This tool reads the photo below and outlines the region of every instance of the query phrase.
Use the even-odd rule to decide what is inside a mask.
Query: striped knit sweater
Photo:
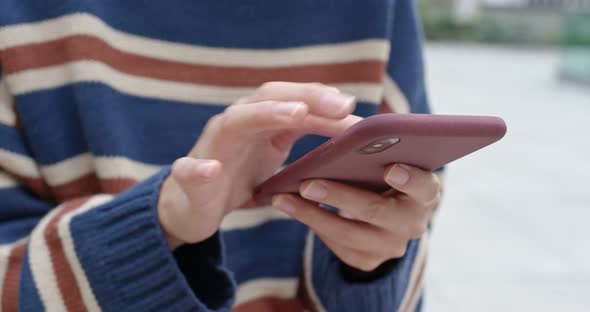
[[[189,151],[209,118],[266,81],[324,82],[358,97],[357,115],[367,116],[382,111],[427,113],[419,28],[413,0],[275,0],[147,1],[1,0],[0,11],[0,311],[26,310],[73,311],[228,311],[411,311],[418,308],[426,250],[426,238],[410,242],[406,255],[390,271],[369,282],[354,282],[343,278],[340,260],[304,226],[268,207],[238,209],[226,217],[219,232],[207,241],[181,247],[172,254],[165,243],[155,212],[161,182],[169,172],[168,165]],[[299,141],[288,161],[292,161],[321,143],[323,138],[309,136]]]

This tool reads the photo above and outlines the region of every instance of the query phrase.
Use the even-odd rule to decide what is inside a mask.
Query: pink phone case
[[[383,192],[391,188],[384,182],[384,168],[391,163],[403,163],[434,171],[448,163],[502,139],[506,131],[506,124],[501,118],[489,116],[464,116],[417,114],[381,114],[366,118],[338,136],[333,138],[305,155],[270,178],[258,187],[255,196],[257,204],[265,205],[270,203],[271,196],[276,193],[297,193],[301,182],[307,179],[318,178],[334,180],[344,182],[378,192]],[[379,142],[395,142],[395,138],[400,140],[381,152],[366,154],[374,146],[379,146]]]

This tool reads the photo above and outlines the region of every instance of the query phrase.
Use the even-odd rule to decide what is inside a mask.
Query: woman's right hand
[[[223,112],[210,119],[196,144],[188,155],[175,161],[173,165],[171,174],[163,183],[158,204],[158,216],[169,245],[173,249],[185,243],[195,243],[205,240],[217,231],[225,215],[232,210],[245,204],[252,196],[255,186],[265,180],[278,170],[287,157],[296,140],[306,134],[317,134],[327,136],[333,136],[343,131],[361,119],[351,114],[355,106],[354,97],[341,93],[337,88],[315,83],[268,82],[264,84],[251,95],[240,99]]]

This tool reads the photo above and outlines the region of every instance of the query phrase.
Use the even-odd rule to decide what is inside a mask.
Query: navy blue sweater
[[[147,1],[1,0],[0,5],[0,302],[2,311],[24,310],[77,311],[83,310],[134,311],[190,310],[195,311],[301,311],[305,308],[317,311],[414,311],[419,299],[426,249],[426,239],[411,241],[406,255],[397,261],[391,270],[368,282],[346,280],[337,257],[306,227],[267,207],[239,209],[227,216],[218,234],[202,243],[184,246],[170,253],[155,215],[160,185],[169,172],[168,165],[189,151],[209,118],[266,81],[323,82],[356,96],[359,102],[355,114],[365,116],[383,111],[429,113],[425,92],[420,31],[413,0],[283,0]],[[299,141],[288,160],[294,160],[321,143],[323,138],[309,136]]]

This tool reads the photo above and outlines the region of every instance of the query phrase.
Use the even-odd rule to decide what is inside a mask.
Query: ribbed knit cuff
[[[76,251],[97,300],[103,310],[114,311],[227,311],[231,308],[235,286],[228,272],[222,266],[222,250],[218,234],[204,242],[199,250],[199,261],[194,263],[206,278],[199,281],[201,287],[191,287],[179,267],[164,238],[157,216],[157,205],[161,184],[170,171],[168,166],[157,174],[118,196],[108,203],[77,216],[71,225],[76,247]]]
[[[337,257],[319,238],[315,237],[313,249],[313,265],[312,280],[316,294],[326,310],[331,311],[393,311],[399,307],[409,283],[413,262],[418,249],[418,241],[411,241],[404,257],[396,259],[395,263],[388,273],[367,281],[352,281],[342,274],[342,263]]]

